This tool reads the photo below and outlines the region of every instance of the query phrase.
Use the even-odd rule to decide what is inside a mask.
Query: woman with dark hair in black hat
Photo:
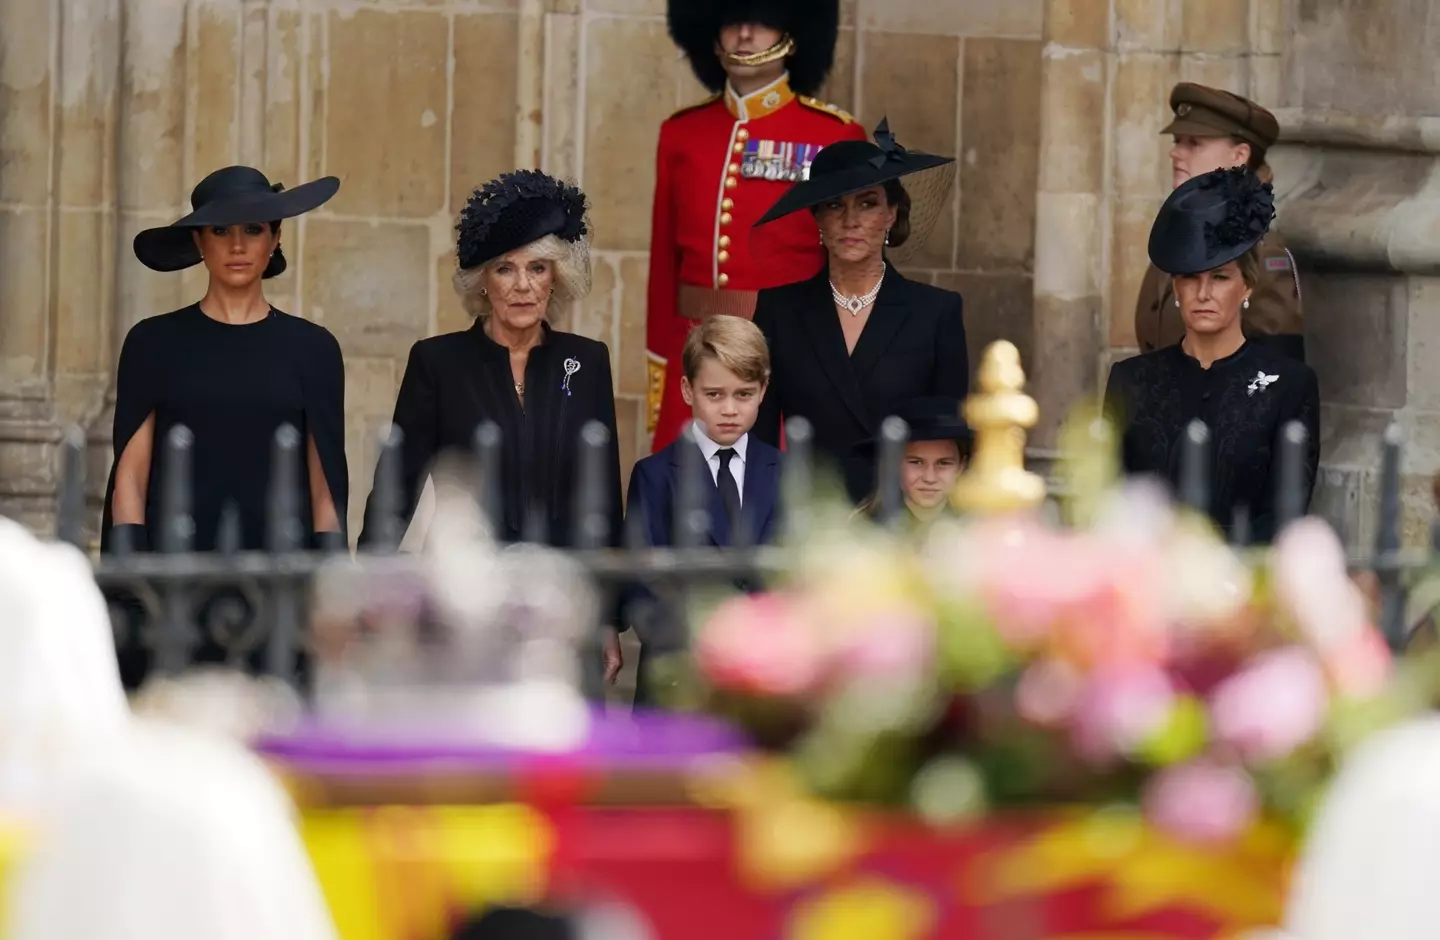
[[[1122,423],[1122,464],[1130,474],[1152,474],[1178,483],[1185,430],[1197,418],[1209,428],[1211,517],[1226,532],[1243,513],[1254,541],[1268,542],[1276,535],[1274,455],[1279,434],[1288,423],[1298,420],[1307,431],[1306,478],[1302,481],[1304,502],[1307,507],[1318,467],[1319,395],[1315,371],[1271,344],[1246,340],[1241,318],[1262,275],[1259,247],[1275,214],[1272,188],[1247,168],[1221,169],[1188,180],[1171,193],[1153,224],[1148,251],[1154,265],[1172,278],[1174,297],[1186,330],[1181,343],[1119,362],[1112,367],[1105,392],[1106,410]]]
[[[968,389],[968,360],[960,294],[905,278],[894,267],[913,257],[941,212],[949,211],[955,160],[901,148],[882,119],[873,142],[841,140],[816,155],[808,179],[793,186],[752,229],[752,256],[759,259],[784,257],[769,242],[783,231],[774,222],[807,209],[817,222],[826,257],[818,271],[802,272],[804,280],[759,292],[755,316],[771,347],[772,380],[754,430],[759,439],[778,445],[782,420],[804,416],[814,427],[816,453],[838,464],[851,499],[858,502],[874,489],[874,466],[856,452],[857,444],[875,434],[881,421],[911,400],[929,396],[963,397]]]
[[[263,282],[287,269],[280,243],[282,221],[321,206],[337,192],[340,181],[330,176],[287,191],[255,169],[236,165],[210,174],[192,191],[192,212],[171,225],[140,231],[132,244],[138,260],[155,271],[176,272],[203,263],[209,275],[208,289],[198,304],[136,322],[125,338],[117,365],[113,442],[115,458],[108,480],[102,518],[101,551],[111,551],[122,538],[132,550],[167,549],[160,527],[161,496],[167,485],[164,455],[167,440],[178,435],[189,444],[190,549],[203,552],[225,547],[258,551],[267,547],[267,500],[276,437],[287,424],[295,431],[301,484],[296,494],[304,548],[344,550],[348,478],[344,445],[344,370],[339,344],[325,327],[275,310],[264,298]],[[121,668],[127,685],[137,685],[149,669],[144,653],[122,649]],[[208,637],[194,656],[199,662],[224,658],[226,652]],[[204,600],[208,606],[227,593],[253,616],[247,600],[223,591]],[[220,545],[226,528],[237,543]]]
[[[968,462],[973,444],[972,432],[960,414],[961,400],[945,397],[933,397],[913,401],[901,408],[896,415],[906,422],[908,435],[900,470],[900,494],[906,520],[915,528],[922,528],[938,519],[951,515],[950,495],[956,481]],[[879,516],[882,506],[881,494],[875,491],[861,503],[856,512],[874,518]],[[858,447],[862,457],[874,462],[879,445],[878,438],[871,438]]]
[[[263,281],[285,272],[286,261],[280,245],[281,221],[320,207],[338,191],[339,180],[330,176],[287,191],[253,168],[236,166],[210,173],[192,192],[193,212],[171,225],[139,232],[133,243],[138,260],[155,271],[173,272],[204,263],[210,278],[205,296],[195,305],[138,322],[125,337],[117,368],[113,445],[116,457],[108,482],[102,522],[102,550],[109,549],[118,532],[128,537],[132,547],[143,551],[158,541],[157,522],[165,468],[160,457],[171,430],[183,427],[191,451],[193,548],[202,552],[216,548],[223,515],[229,510],[238,526],[239,548],[260,549],[266,545],[266,500],[276,433],[287,423],[304,437],[301,518],[313,547],[343,548],[348,481],[344,445],[344,370],[339,344],[325,327],[277,311],[264,298]]]
[[[603,486],[610,522],[610,543],[618,545],[622,519],[618,443],[609,348],[604,343],[553,328],[548,321],[560,317],[588,294],[591,284],[587,206],[584,192],[538,171],[522,170],[499,176],[473,193],[458,220],[456,291],[476,321],[468,330],[422,339],[412,347],[397,397],[393,421],[401,433],[400,494],[403,523],[411,521],[433,463],[442,453],[471,451],[478,427],[493,421],[501,432],[501,517],[496,539],[515,543],[532,535],[560,547],[573,545],[575,496],[580,469],[581,433],[587,422],[598,421],[608,430]],[[372,546],[383,530],[380,501],[371,492],[359,545]],[[607,634],[606,669],[611,682],[621,665],[614,632]]]

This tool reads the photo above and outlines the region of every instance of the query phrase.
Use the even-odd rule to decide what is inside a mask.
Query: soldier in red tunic
[[[803,279],[816,271],[825,258],[815,223],[803,212],[774,224],[789,228],[778,257],[765,258],[764,271],[750,257],[748,231],[791,184],[804,178],[817,151],[838,140],[865,139],[864,129],[842,110],[809,96],[821,86],[832,63],[839,17],[837,0],[669,0],[670,35],[686,54],[698,79],[715,93],[704,102],[677,112],[662,125],[658,149],[647,308],[648,420],[653,450],[661,450],[677,437],[690,413],[679,392],[679,370],[666,365],[677,361],[689,328],[707,315],[724,314],[751,317],[757,290]]]

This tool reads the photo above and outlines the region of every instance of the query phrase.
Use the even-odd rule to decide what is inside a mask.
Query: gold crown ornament
[[[1038,406],[1034,399],[1024,393],[1025,377],[1018,350],[1013,343],[1001,340],[987,346],[977,374],[979,391],[968,396],[963,407],[963,415],[974,434],[974,456],[951,492],[951,503],[958,510],[969,513],[997,514],[1039,508],[1045,500],[1046,484],[1042,477],[1025,469],[1024,456],[1026,431],[1038,422]]]

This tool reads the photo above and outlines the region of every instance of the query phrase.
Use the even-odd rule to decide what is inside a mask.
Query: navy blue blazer
[[[627,528],[638,524],[632,517],[639,514],[638,526],[649,548],[674,545],[675,511],[684,460],[682,447],[693,446],[681,438],[663,449],[638,461],[632,470],[626,506]],[[742,513],[752,544],[765,544],[773,538],[779,523],[780,451],[751,434],[746,447],[744,486],[741,495]],[[698,457],[694,462],[700,476],[710,518],[709,541],[720,548],[730,546],[734,540],[717,485],[705,461]]]

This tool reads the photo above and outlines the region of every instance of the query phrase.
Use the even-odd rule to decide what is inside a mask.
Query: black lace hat
[[[580,189],[537,170],[519,170],[499,176],[474,192],[461,212],[457,226],[457,258],[460,269],[469,269],[550,235],[574,244],[588,233],[586,197]]]
[[[926,441],[953,440],[958,444],[962,457],[968,457],[972,448],[973,432],[961,415],[962,401],[953,397],[938,396],[914,399],[901,408],[896,415],[905,421],[909,428],[907,441]],[[863,454],[873,454],[880,444],[877,435],[858,444],[856,449]]]
[[[1148,246],[1149,258],[1158,269],[1173,276],[1193,275],[1218,268],[1244,255],[1264,238],[1275,215],[1273,188],[1245,167],[1215,170],[1188,180],[1171,192],[1152,225]]]
[[[260,170],[246,166],[232,166],[215,171],[204,178],[192,191],[191,202],[193,211],[170,225],[141,231],[134,239],[133,248],[138,259],[149,268],[163,272],[179,271],[201,263],[201,253],[194,240],[193,230],[210,227],[276,222],[312,211],[334,196],[341,184],[338,178],[329,176],[286,190],[282,184],[270,182]],[[282,273],[287,268],[283,254],[277,249],[263,275],[268,279]]]
[[[722,27],[746,22],[763,24],[783,32],[793,41],[794,49],[786,58],[790,85],[798,94],[813,95],[819,92],[832,65],[839,26],[839,0],[668,0],[667,19],[670,36],[686,55],[698,81],[712,92],[719,92],[725,85],[727,75],[716,54],[717,35]]]

